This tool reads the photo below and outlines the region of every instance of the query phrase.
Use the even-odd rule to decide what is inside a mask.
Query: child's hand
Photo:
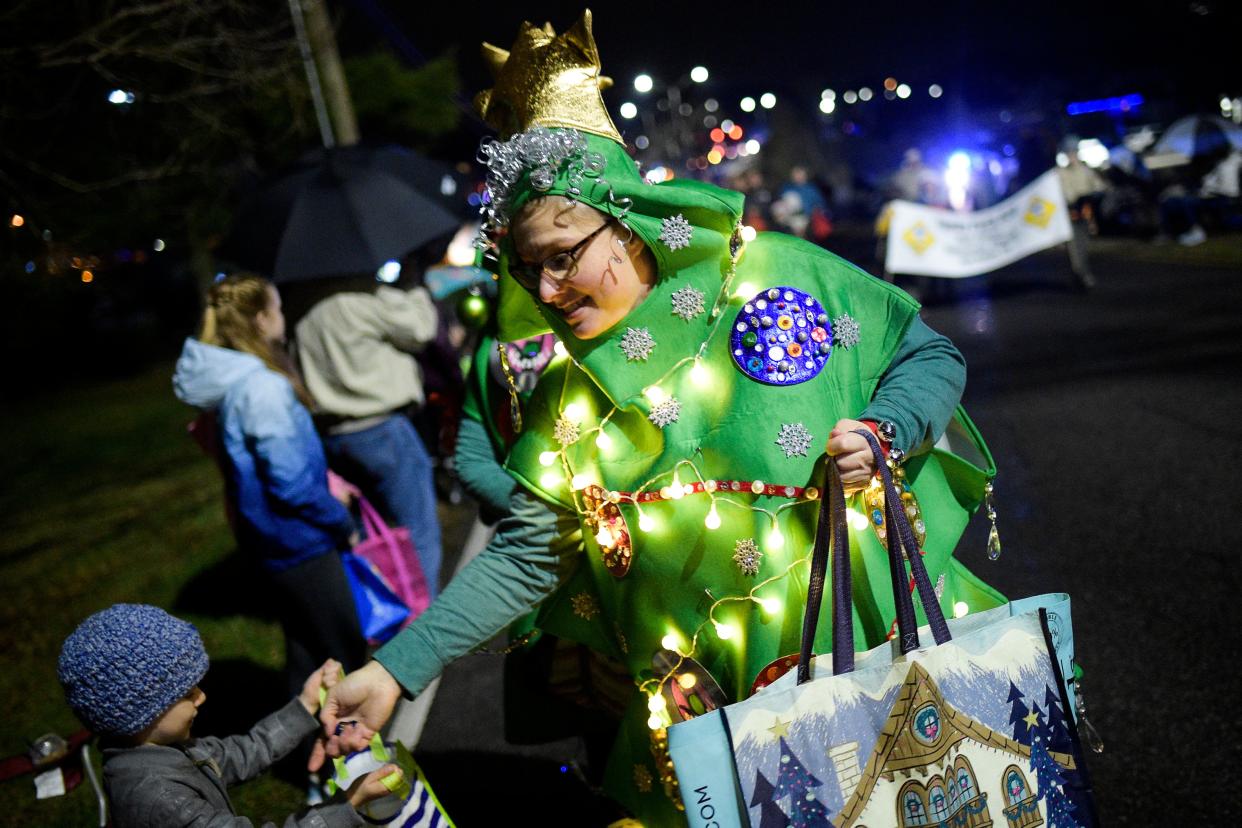
[[[299,695],[299,700],[303,706],[312,716],[318,713],[320,706],[320,688],[330,689],[340,680],[343,675],[342,665],[334,659],[328,659],[324,664],[308,677]]]
[[[395,774],[395,781],[399,781],[402,776],[402,772],[396,764],[387,764],[382,767],[365,775],[357,780],[351,785],[346,794],[348,802],[356,809],[392,793],[382,780],[391,774]]]

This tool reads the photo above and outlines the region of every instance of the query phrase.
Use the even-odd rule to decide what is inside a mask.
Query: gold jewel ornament
[[[559,36],[549,22],[540,27],[527,22],[522,23],[512,48],[507,51],[487,43],[482,46],[483,57],[495,77],[495,86],[476,95],[475,105],[484,120],[504,138],[534,127],[575,129],[624,143],[602,100],[601,90],[611,86],[611,80],[601,75],[601,64],[592,32],[592,14],[586,9],[577,22]]]

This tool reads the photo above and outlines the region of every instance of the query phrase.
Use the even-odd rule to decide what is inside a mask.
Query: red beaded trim
[[[763,484],[761,490],[757,492],[751,487],[755,484],[751,481],[729,480],[711,480],[716,486],[715,492],[742,494],[746,493],[794,499],[818,499],[819,491],[814,487],[789,486],[770,483]],[[635,496],[633,492],[618,491],[614,493],[621,499],[639,503],[644,503],[675,499],[661,495],[660,490],[649,490]],[[682,484],[684,490],[688,486],[691,490],[684,494],[701,494],[708,491],[706,482],[695,482],[688,484]]]

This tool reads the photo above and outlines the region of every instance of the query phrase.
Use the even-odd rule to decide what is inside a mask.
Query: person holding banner
[[[605,790],[647,826],[682,823],[677,779],[667,752],[667,728],[677,721],[748,696],[798,652],[807,573],[827,463],[835,463],[852,494],[858,582],[854,626],[861,647],[880,645],[892,630],[895,604],[871,486],[876,462],[859,427],[878,432],[901,479],[943,607],[982,610],[1004,600],[953,558],[952,551],[992,472],[985,448],[958,405],[965,378],[965,363],[950,341],[927,328],[910,296],[812,244],[782,234],[755,234],[742,225],[743,196],[694,180],[646,184],[602,102],[599,61],[588,12],[564,34],[524,23],[511,52],[484,45],[497,82],[475,99],[483,116],[502,136],[481,148],[489,172],[484,229],[500,284],[499,337],[507,342],[552,329],[568,353],[551,361],[520,417],[520,433],[505,462],[519,485],[489,547],[459,574],[424,614],[329,693],[322,716],[331,754],[362,747],[402,695],[416,694],[448,664],[536,606],[538,627],[621,662],[633,682],[604,776]]]

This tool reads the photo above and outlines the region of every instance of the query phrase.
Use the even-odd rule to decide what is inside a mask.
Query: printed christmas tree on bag
[[[810,773],[790,748],[782,735],[780,739],[781,762],[775,789],[775,798],[790,797],[789,812],[789,824],[795,828],[817,828],[829,826],[827,807],[818,798],[812,789],[820,787],[823,783]]]
[[[1030,769],[1036,775],[1039,799],[1045,802],[1047,812],[1048,828],[1078,828],[1078,823],[1073,817],[1074,806],[1064,792],[1065,779],[1061,767],[1050,754],[1047,743],[1047,725],[1039,707],[1036,703],[1027,718],[1030,725],[1031,745]]]

